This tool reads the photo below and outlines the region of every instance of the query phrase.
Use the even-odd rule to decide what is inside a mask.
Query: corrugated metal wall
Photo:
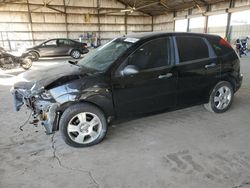
[[[80,35],[86,37],[87,34],[93,34],[100,37],[103,43],[117,36],[123,35],[126,33],[152,31],[165,31],[170,32],[175,30],[175,21],[181,19],[191,19],[195,17],[202,17],[200,9],[194,8],[190,11],[186,10],[153,17],[139,12],[110,14],[105,15],[104,13],[109,12],[118,11],[127,7],[115,0],[52,0],[49,5],[53,6],[54,10],[44,7],[42,0],[25,0],[20,2],[16,1],[6,4],[0,4],[0,45],[7,49],[11,48],[13,50],[21,48],[23,46],[28,46],[39,43],[47,39],[61,37],[65,38],[78,39]],[[215,14],[219,14],[223,13],[228,14],[225,10],[229,8],[229,1],[223,3],[219,3],[211,6],[209,11],[211,15],[207,16],[208,20]],[[243,35],[250,35],[248,26],[233,26],[230,31],[233,38]],[[226,30],[226,26],[216,27],[210,26],[208,25],[207,32],[210,33],[218,34],[224,37]],[[242,7],[250,5],[250,0],[235,0],[235,7]],[[189,31],[194,32],[204,32],[205,28],[189,28]]]
[[[58,10],[67,13],[65,14],[42,6],[43,2],[42,0],[26,0],[26,2],[17,2],[5,4],[0,4],[0,45],[8,49],[10,48],[13,50],[20,48],[22,46],[28,46],[39,43],[47,39],[60,37],[64,38],[79,39],[79,36],[86,36],[88,34],[100,36],[103,43],[117,36],[125,35],[125,33],[151,31],[152,29],[151,23],[152,21],[152,17],[144,14],[135,12],[126,16],[127,28],[125,25],[125,13],[111,14],[102,14],[106,12],[118,11],[120,9],[125,9],[125,5],[120,3],[115,0],[99,0],[99,6],[98,4],[98,0],[83,0],[79,1],[75,0],[53,0],[49,5]],[[98,6],[101,8],[98,17]]]

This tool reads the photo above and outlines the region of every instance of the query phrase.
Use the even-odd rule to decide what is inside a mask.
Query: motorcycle
[[[0,68],[3,70],[11,69],[21,67],[25,70],[26,70],[30,69],[32,65],[32,61],[30,57],[28,56],[22,56],[18,57],[6,52],[6,50],[4,48],[0,47]]]
[[[249,37],[245,37],[247,38],[241,39],[241,40],[243,51],[246,51],[247,54],[249,50],[248,49],[248,43]]]
[[[249,38],[247,37],[243,39],[237,39],[236,42],[236,47],[237,53],[238,53],[241,58],[243,56],[241,55],[246,55],[247,57],[248,49],[247,42]]]

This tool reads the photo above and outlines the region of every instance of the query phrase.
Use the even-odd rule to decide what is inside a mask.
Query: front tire
[[[226,81],[221,81],[223,82],[219,82],[213,89],[211,93],[209,98],[209,102],[206,104],[204,104],[204,106],[208,111],[216,113],[222,113],[227,111],[230,107],[233,101],[234,91],[231,83],[230,83]]]
[[[107,122],[103,112],[99,109],[91,104],[84,103],[80,103],[71,106],[66,109],[63,114],[60,121],[60,129],[63,138],[66,143],[71,146],[76,147],[86,147],[91,146],[97,144],[103,140],[107,132]]]

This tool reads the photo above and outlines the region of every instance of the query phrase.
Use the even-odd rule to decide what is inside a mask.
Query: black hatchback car
[[[36,71],[29,71],[18,76],[23,80],[15,84],[12,90],[17,112],[24,104],[33,111],[34,122],[40,120],[49,134],[60,129],[66,143],[72,146],[79,147],[91,146],[98,143],[105,137],[107,130],[107,125],[118,119],[183,108],[194,105],[203,104],[210,111],[217,113],[225,112],[232,104],[234,93],[241,87],[242,77],[240,73],[240,61],[234,50],[225,40],[218,36],[188,33],[143,33],[130,35],[115,39],[93,52],[77,63],[68,64],[58,67]]]
[[[63,56],[70,56],[76,59],[80,58],[82,53],[83,54],[88,53],[89,51],[87,48],[87,44],[85,43],[81,43],[77,41],[69,39],[59,38],[55,39],[51,39],[44,42],[38,45],[31,48],[26,49],[26,50],[23,55],[25,56],[29,56],[35,61],[39,59],[39,57],[44,57]]]

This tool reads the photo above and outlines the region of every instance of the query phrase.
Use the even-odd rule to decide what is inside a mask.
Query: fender
[[[91,87],[85,87],[85,84],[83,84],[81,79],[77,80],[75,80],[64,85],[53,88],[49,90],[50,94],[52,95],[56,102],[60,104],[60,108],[63,112],[69,105],[70,104],[72,104],[80,102],[88,102],[95,105],[96,106],[102,110],[107,117],[112,116],[114,116],[113,103],[112,94],[106,84],[90,86]]]

